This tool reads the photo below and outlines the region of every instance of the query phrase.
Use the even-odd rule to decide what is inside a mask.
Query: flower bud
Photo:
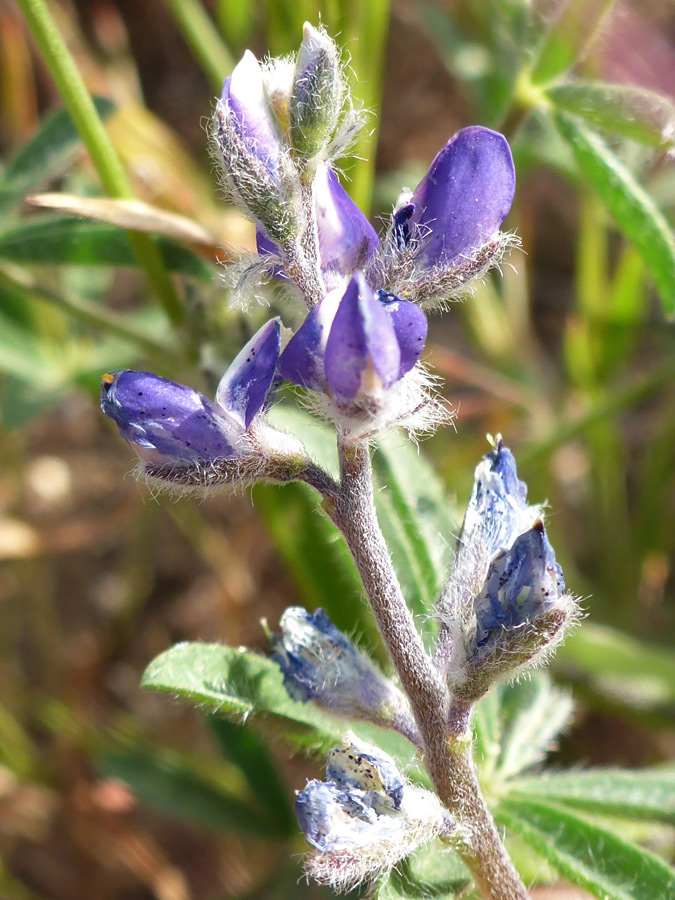
[[[233,197],[251,217],[263,223],[269,235],[275,240],[287,240],[295,225],[284,186],[284,159],[277,120],[267,98],[262,70],[256,58],[250,51],[246,51],[242,59],[225,82],[221,98],[217,106],[213,136],[217,150],[216,155],[223,172],[226,185]]]
[[[499,229],[512,204],[515,188],[515,171],[508,141],[500,134],[478,125],[459,130],[436,156],[427,173],[412,194],[404,192],[393,214],[382,272],[383,282],[397,293],[413,292],[417,302],[428,304],[441,301],[463,289],[499,260],[508,242],[508,237],[500,233]]]
[[[214,472],[226,460],[240,460],[255,455],[247,435],[254,419],[263,409],[273,383],[280,348],[280,320],[272,319],[260,329],[237,356],[225,374],[219,386],[215,403],[193,389],[151,373],[126,370],[104,375],[102,380],[101,410],[116,422],[121,434],[136,451],[144,464],[146,473],[176,484],[189,484],[191,470],[198,478],[207,464]],[[223,480],[229,480],[232,472],[225,466]]]
[[[356,649],[347,636],[333,625],[323,609],[310,613],[300,607],[286,609],[280,621],[281,633],[274,641],[274,658],[281,668],[287,690],[294,699],[305,702],[312,701],[333,713],[366,720],[397,729],[413,740],[417,740],[416,729],[406,700],[399,690],[381,673],[365,654]]]
[[[204,396],[188,387],[147,372],[124,370],[102,376],[101,410],[115,421],[122,435],[145,462],[154,465],[179,462],[186,463],[205,462],[237,455],[237,446],[242,430],[234,420]]]
[[[297,796],[296,813],[300,827],[309,842],[318,851],[307,861],[307,872],[319,882],[330,884],[336,889],[347,889],[385,872],[416,849],[450,827],[449,816],[435,795],[405,781],[392,758],[378,748],[361,741],[349,732],[343,739],[341,747],[333,748],[330,754],[326,782],[312,781]]]
[[[458,549],[449,580],[439,605],[439,611],[452,635],[453,645],[449,661],[448,678],[454,692],[469,699],[477,699],[497,680],[512,676],[525,666],[535,664],[562,640],[566,631],[578,619],[578,607],[575,599],[566,593],[561,569],[546,535],[539,506],[527,506],[527,486],[518,479],[515,460],[500,438],[497,447],[477,466],[474,488],[467,510]]]
[[[323,29],[317,30],[306,22],[303,31],[303,40],[297,56],[295,72],[290,102],[290,129],[291,143],[298,156],[307,159],[318,156],[324,151],[337,129],[344,100],[345,89],[337,47]]]

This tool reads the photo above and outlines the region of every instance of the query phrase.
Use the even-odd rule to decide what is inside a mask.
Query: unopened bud
[[[344,84],[337,47],[324,31],[316,29],[306,22],[303,31],[303,40],[297,56],[296,67],[290,103],[290,125],[291,143],[298,156],[308,159],[318,156],[326,147],[337,129],[344,100]]]

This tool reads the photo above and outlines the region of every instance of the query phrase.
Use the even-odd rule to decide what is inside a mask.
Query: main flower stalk
[[[370,454],[367,444],[338,442],[341,478],[338,494],[325,500],[324,508],[344,536],[357,567],[367,596],[392,661],[408,699],[421,736],[425,763],[440,799],[454,816],[467,839],[455,846],[471,873],[486,900],[527,900],[527,893],[501,841],[494,822],[482,796],[473,763],[471,734],[469,728],[472,703],[454,701],[440,674],[427,654],[406,603],[378,522],[374,502]]]

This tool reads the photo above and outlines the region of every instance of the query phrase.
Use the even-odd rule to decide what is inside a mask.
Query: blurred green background
[[[287,604],[324,605],[339,626],[366,636],[373,630],[346,553],[303,489],[267,487],[202,504],[153,498],[130,477],[131,453],[97,409],[100,373],[127,366],[150,369],[207,391],[267,309],[246,316],[228,306],[218,266],[253,240],[252,227],[218,198],[204,128],[223,80],[245,48],[282,55],[298,48],[303,20],[322,21],[349,53],[355,94],[375,114],[346,169],[348,189],[376,223],[385,219],[402,186],[414,187],[435,153],[455,130],[476,122],[503,130],[512,142],[518,173],[517,201],[506,224],[523,241],[497,274],[432,322],[427,357],[444,379],[443,393],[456,412],[455,425],[422,444],[419,452],[436,465],[448,491],[448,545],[453,543],[487,434],[501,432],[514,449],[533,501],[550,500],[550,533],[570,589],[583,596],[588,618],[554,660],[555,678],[574,685],[579,711],[553,762],[642,765],[672,758],[675,742],[674,578],[675,502],[675,246],[671,235],[675,206],[675,6],[667,1],[487,0],[293,0],[175,0],[51,2],[48,6],[107,127],[109,157],[92,166],[22,14],[35,4],[0,0],[0,751],[0,897],[124,900],[295,896],[301,842],[290,811],[293,790],[319,771],[275,743],[139,690],[140,674],[154,655],[179,640],[217,640],[264,649],[263,617],[274,627]],[[145,205],[95,202],[105,196],[134,197]]]

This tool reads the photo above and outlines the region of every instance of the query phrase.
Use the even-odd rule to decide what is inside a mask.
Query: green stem
[[[133,193],[125,172],[72,57],[44,0],[17,0],[33,37],[98,174],[104,189],[113,198],[133,198]],[[184,322],[184,310],[156,244],[151,236],[131,231],[129,235],[135,252],[170,321],[175,325]]]
[[[10,264],[4,264],[0,269],[0,286],[16,292],[30,300],[45,303],[62,310],[87,326],[99,328],[109,334],[116,335],[137,345],[153,357],[165,363],[169,360],[175,361],[177,355],[175,349],[150,337],[136,329],[123,318],[109,311],[94,306],[77,298],[54,293],[38,285],[26,271]]]
[[[206,10],[199,0],[164,0],[183,36],[190,47],[197,61],[213,87],[220,93],[225,77],[234,69],[235,61]]]

